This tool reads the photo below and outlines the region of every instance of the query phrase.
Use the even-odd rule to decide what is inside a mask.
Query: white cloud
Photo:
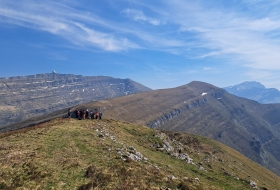
[[[273,76],[273,73],[271,71],[263,70],[253,69],[255,70],[251,70],[246,73],[246,75],[253,79],[254,80],[258,80],[269,77]]]
[[[187,0],[183,1],[179,0],[169,1],[154,1],[146,6],[142,3],[130,1],[132,8],[127,9],[119,8],[127,16],[136,21],[150,24],[158,27],[147,28],[143,25],[136,25],[135,22],[122,22],[117,19],[112,21],[105,20],[91,12],[81,11],[67,6],[63,4],[46,1],[41,2],[29,0],[24,2],[0,1],[0,21],[48,32],[66,39],[69,41],[82,47],[93,48],[98,48],[108,51],[120,51],[139,48],[166,52],[194,59],[201,59],[222,57],[227,59],[230,64],[234,63],[239,66],[257,69],[276,69],[280,70],[280,40],[279,36],[280,26],[280,15],[279,4],[279,0],[245,0],[241,1],[235,6],[217,6],[217,1],[195,1]],[[144,11],[154,15],[159,19],[144,14]],[[250,9],[247,11],[240,11],[244,8]]]
[[[120,38],[116,39],[112,35],[104,33],[98,32],[83,25],[79,23],[72,23],[78,28],[79,32],[74,34],[76,35],[74,39],[71,39],[71,35],[69,38],[73,41],[74,44],[77,40],[78,43],[87,44],[91,46],[97,46],[105,50],[110,51],[119,51],[131,48],[137,48],[139,47],[135,44],[124,38]]]
[[[213,56],[225,57],[232,60],[235,64],[252,68],[261,69],[276,69],[280,70],[280,66],[279,62],[280,58],[280,41],[279,36],[276,38],[272,37],[274,33],[278,33],[280,29],[280,19],[279,15],[274,14],[270,17],[267,13],[263,18],[261,14],[259,15],[253,16],[244,12],[228,8],[220,9],[215,9],[215,6],[206,8],[204,4],[198,4],[204,1],[195,2],[191,1],[179,1],[174,0],[167,5],[172,13],[168,16],[170,21],[179,24],[180,31],[186,35],[192,34],[195,35],[195,43],[193,48],[205,49],[206,53],[197,56],[203,58]]]
[[[160,20],[149,17],[144,14],[141,10],[130,9],[126,9],[122,11],[122,13],[127,15],[127,16],[132,18],[133,20],[138,21],[142,21],[147,22],[151,24],[156,26],[161,24]]]
[[[0,21],[5,22],[16,25],[49,32],[53,34],[67,39],[73,43],[81,46],[94,47],[98,47],[106,51],[120,51],[129,49],[134,48],[139,48],[138,45],[123,37],[119,37],[115,35],[111,32],[103,32],[95,30],[93,25],[96,24],[103,25],[107,25],[100,19],[95,19],[94,15],[90,14],[90,15],[87,14],[56,3],[48,2],[41,4],[33,1],[29,1],[28,7],[25,3],[13,4],[6,4],[0,1]]]

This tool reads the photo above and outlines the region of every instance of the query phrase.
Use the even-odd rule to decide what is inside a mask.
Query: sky
[[[0,0],[0,77],[22,76],[46,73],[51,73],[54,69],[57,73],[90,76],[109,76],[119,78],[129,78],[153,89],[171,88],[186,84],[192,81],[200,81],[209,83],[219,87],[225,87],[235,85],[247,81],[255,81],[260,82],[268,88],[275,88],[280,89],[280,0],[159,0],[62,0],[58,1],[46,0],[42,1],[34,0]]]

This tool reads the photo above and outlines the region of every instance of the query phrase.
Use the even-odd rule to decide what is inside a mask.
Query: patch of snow
[[[185,104],[188,102],[184,101],[184,105]]]
[[[54,82],[52,81],[46,81],[49,82]]]
[[[66,86],[64,85],[60,86],[62,87]]]
[[[93,91],[95,90],[93,89],[92,89]]]
[[[84,93],[84,88],[83,91]]]
[[[29,84],[31,83],[27,83],[25,84]],[[4,85],[5,85],[5,84],[4,83]]]
[[[202,92],[202,96],[206,95],[208,94],[204,92],[203,94]]]

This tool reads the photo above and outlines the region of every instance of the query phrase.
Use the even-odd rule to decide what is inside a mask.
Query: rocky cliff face
[[[22,76],[6,78],[0,78],[0,109],[1,113],[0,120],[0,126],[6,125],[32,117],[48,113],[64,108],[87,102],[98,100],[105,99],[133,94],[139,92],[152,90],[144,86],[129,79],[118,79],[110,77],[100,76],[93,76],[93,77],[69,74],[64,74],[51,73],[47,74],[40,74],[28,76]]]

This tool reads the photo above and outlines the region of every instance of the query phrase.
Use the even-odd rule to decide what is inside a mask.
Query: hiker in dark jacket
[[[78,109],[77,113],[78,119],[81,120],[81,113]]]
[[[99,112],[99,118],[101,121],[102,116],[102,112]]]
[[[83,114],[84,116],[84,110],[82,108],[80,111],[80,116],[82,120],[84,118]]]
[[[90,111],[89,114],[90,117],[88,118],[93,119],[93,111]]]
[[[87,108],[86,110],[86,114],[85,118],[88,119],[89,117],[89,112]]]
[[[71,111],[72,110],[68,109],[68,116],[69,120],[71,116]]]
[[[76,117],[78,120],[78,109],[76,109],[75,112]]]

